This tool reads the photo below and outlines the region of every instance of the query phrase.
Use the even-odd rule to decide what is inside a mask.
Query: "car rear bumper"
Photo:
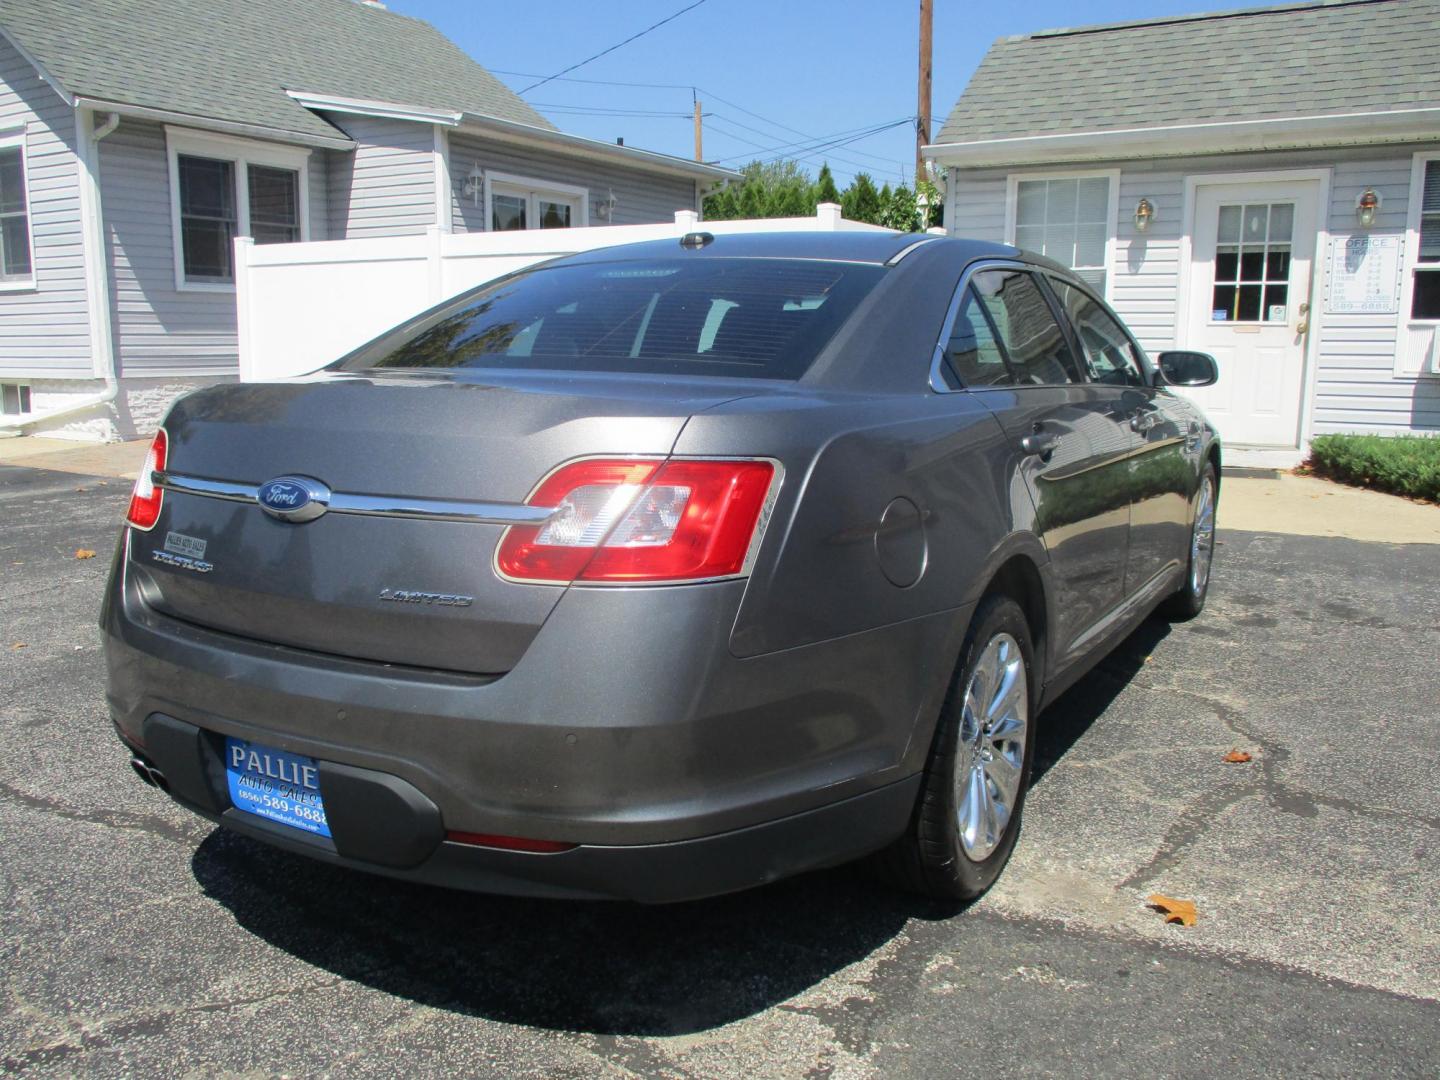
[[[745,582],[657,589],[571,589],[515,668],[499,677],[460,676],[324,656],[218,633],[158,614],[124,580],[121,570],[103,614],[110,712],[123,740],[154,763],[184,804],[240,832],[326,860],[417,880],[497,892],[670,900],[735,890],[877,850],[904,831],[964,618],[952,611],[767,656],[736,658],[727,644]],[[223,736],[252,740],[319,761],[327,814],[340,815],[333,845],[235,809],[215,768]],[[558,855],[497,851],[446,841],[447,830],[577,844]],[[387,804],[407,826],[376,847],[377,822],[347,827],[352,808]],[[161,719],[184,737],[156,737]],[[423,802],[424,829],[406,816]]]
[[[447,840],[437,808],[420,791],[386,774],[321,762],[319,767],[332,838],[323,838],[269,822],[230,805],[219,748],[222,739],[193,725],[156,713],[145,724],[148,749],[130,748],[179,804],[243,835],[329,863],[427,884],[494,893],[568,899],[622,899],[654,904],[690,900],[761,885],[806,870],[840,863],[887,844],[908,819],[919,789],[919,775],[814,810],[707,837],[659,844],[625,845],[579,845],[567,851],[541,854],[476,846]]]

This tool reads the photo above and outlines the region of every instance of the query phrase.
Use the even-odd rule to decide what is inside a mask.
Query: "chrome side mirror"
[[[1219,376],[1218,365],[1213,356],[1203,352],[1178,350],[1159,353],[1157,360],[1158,367],[1156,384],[1186,387],[1200,387],[1212,385],[1217,382]]]

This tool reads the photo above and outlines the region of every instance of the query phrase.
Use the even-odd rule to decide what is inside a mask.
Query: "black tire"
[[[1158,610],[1163,617],[1175,622],[1189,621],[1199,615],[1204,608],[1213,564],[1215,511],[1218,501],[1218,481],[1214,465],[1207,463],[1201,475],[1192,512],[1192,520],[1184,585],[1162,602]],[[1202,497],[1208,486],[1210,522],[1209,556],[1205,561],[1204,571],[1197,583],[1195,534],[1203,526],[1200,517],[1203,506]]]
[[[989,596],[977,608],[963,646],[958,666],[940,713],[917,804],[907,833],[876,857],[875,867],[887,880],[905,890],[942,900],[970,900],[983,894],[998,877],[1016,844],[1031,767],[1035,734],[1034,707],[1040,694],[1034,679],[1033,652],[1028,624],[1020,607],[1007,596]],[[1025,676],[1023,756],[1019,768],[1019,786],[1007,821],[993,849],[981,858],[971,858],[961,837],[956,769],[970,773],[971,752],[960,753],[965,698],[979,660],[1001,635],[1008,635],[1018,646]]]

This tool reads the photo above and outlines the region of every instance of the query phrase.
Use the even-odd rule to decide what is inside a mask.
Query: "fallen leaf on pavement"
[[[1198,917],[1194,901],[1177,899],[1158,894],[1152,894],[1146,899],[1149,906],[1163,914],[1167,923],[1178,923],[1187,927],[1195,925]]]
[[[94,558],[96,554],[95,550],[81,548],[76,550],[74,558],[83,560],[86,559]]]
[[[19,650],[27,647],[27,643],[21,642],[17,642],[12,645],[12,650]]]
[[[1250,753],[1236,749],[1232,749],[1222,757],[1222,761],[1228,763],[1246,763],[1252,761],[1252,756]]]

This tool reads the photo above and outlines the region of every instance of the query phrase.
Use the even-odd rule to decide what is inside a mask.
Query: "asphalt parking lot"
[[[735,897],[665,908],[510,900],[420,888],[323,867],[220,831],[174,806],[131,774],[105,714],[96,609],[128,488],[127,482],[0,466],[0,1072],[21,1075],[461,1075],[510,1077],[1231,1076],[1438,1076],[1440,1058],[1440,547],[1235,531],[1222,531],[1209,610],[1191,625],[1148,623],[1044,717],[1035,783],[1016,859],[986,899],[958,912],[888,893],[850,869],[820,873]],[[1168,925],[1143,902],[1152,891],[1196,901],[1197,926]],[[1253,755],[1244,765],[1221,761],[1232,747]]]

